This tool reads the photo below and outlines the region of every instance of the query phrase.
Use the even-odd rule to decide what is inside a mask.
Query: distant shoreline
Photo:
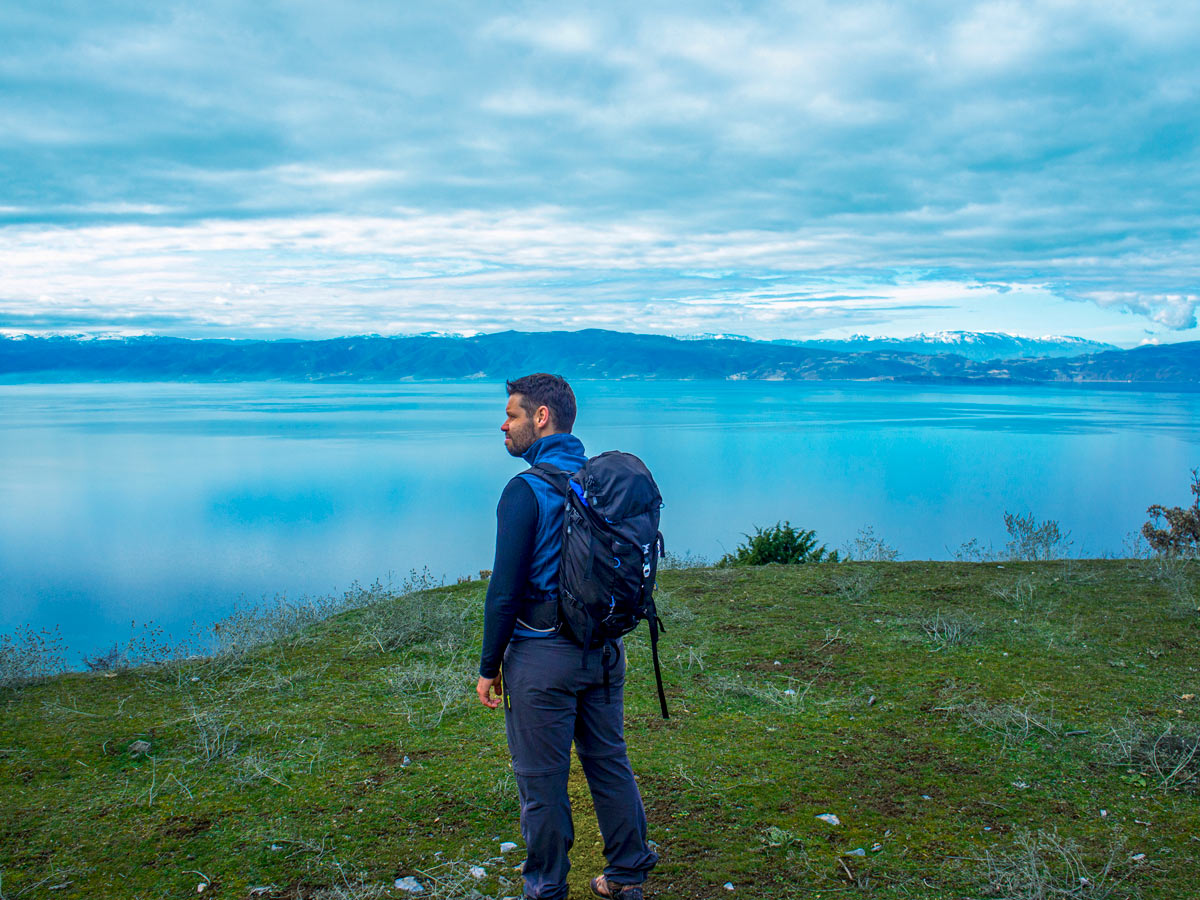
[[[689,378],[644,376],[615,378],[593,377],[571,377],[572,383],[632,383],[758,384],[887,385],[912,387],[1053,388],[1173,393],[1200,393],[1200,382],[1092,380],[1030,381],[995,378],[893,378],[833,379],[802,378],[786,379],[758,378]],[[179,385],[188,384],[232,385],[241,384],[398,386],[418,384],[437,385],[485,384],[503,381],[502,375],[475,378],[451,377],[356,378],[212,377],[163,378],[157,377],[135,378],[131,377],[109,378],[87,377],[82,373],[56,372],[60,377],[48,378],[9,374],[0,376],[0,387],[16,386],[121,385]]]
[[[686,340],[664,336],[593,330],[569,332],[504,332],[467,338],[435,336],[393,337],[366,336],[304,341],[238,341],[157,337],[95,340],[53,337],[0,338],[0,381],[51,383],[65,381],[274,381],[367,383],[374,382],[495,380],[530,371],[552,371],[573,380],[822,381],[995,384],[1200,384],[1200,341],[1064,355],[1060,350],[1020,348],[1015,356],[987,359],[959,354],[953,349],[851,349],[737,340]]]

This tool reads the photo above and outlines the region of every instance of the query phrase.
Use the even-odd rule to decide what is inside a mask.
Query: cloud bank
[[[0,13],[0,29],[16,37],[1,62],[0,329],[146,330],[201,334],[293,334],[604,326],[663,332],[732,331],[760,336],[903,332],[933,327],[1072,333],[1132,343],[1145,331],[1191,338],[1200,299],[1198,181],[1200,13],[1176,3],[998,3],[613,4],[579,13],[555,4],[446,3],[425,10],[398,4],[237,4],[8,5]]]

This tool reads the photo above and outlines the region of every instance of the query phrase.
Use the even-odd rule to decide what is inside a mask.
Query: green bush
[[[771,564],[791,565],[820,562],[838,562],[838,551],[829,552],[824,545],[818,546],[814,530],[794,530],[787,520],[768,528],[756,527],[753,535],[746,534],[747,541],[737,547],[733,554],[726,554],[716,564],[721,567],[736,566],[753,566]]]
[[[1158,504],[1153,505],[1146,510],[1152,519],[1143,525],[1142,534],[1157,553],[1170,556],[1197,557],[1200,553],[1200,468],[1192,470],[1191,492],[1195,498],[1190,508],[1168,507]],[[1158,526],[1163,518],[1169,526],[1165,529]]]

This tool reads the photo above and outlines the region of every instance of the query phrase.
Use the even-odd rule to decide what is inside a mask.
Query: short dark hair
[[[570,433],[576,417],[576,399],[570,386],[562,376],[540,373],[535,373],[505,382],[508,395],[518,394],[522,396],[521,405],[531,416],[539,406],[546,406],[549,410],[555,426],[560,431]]]

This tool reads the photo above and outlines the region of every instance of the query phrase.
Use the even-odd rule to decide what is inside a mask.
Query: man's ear
[[[533,421],[536,428],[542,429],[548,426],[551,419],[550,412],[547,406],[539,406],[535,411]]]

